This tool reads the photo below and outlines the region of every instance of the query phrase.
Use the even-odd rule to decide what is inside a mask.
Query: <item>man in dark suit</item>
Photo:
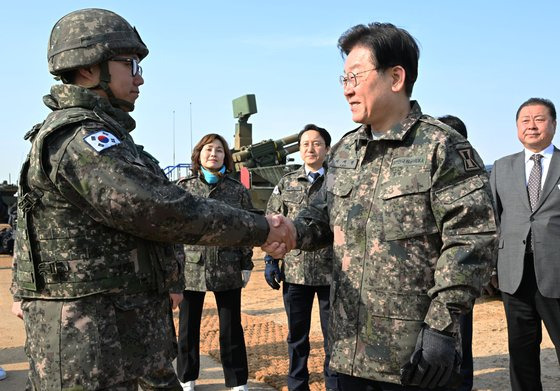
[[[508,338],[510,361],[510,378],[513,391],[542,390],[540,375],[540,345],[542,337],[541,321],[543,321],[559,355],[560,339],[560,152],[552,143],[556,127],[556,111],[553,103],[547,99],[531,98],[522,104],[516,114],[518,137],[525,148],[522,152],[504,157],[495,162],[491,175],[491,184],[501,228],[500,232],[497,267],[498,280],[504,304],[508,327]]]

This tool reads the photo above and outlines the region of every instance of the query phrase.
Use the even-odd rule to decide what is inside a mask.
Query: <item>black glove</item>
[[[269,286],[273,289],[278,290],[280,286],[279,282],[283,280],[283,275],[280,269],[278,260],[266,254],[265,259],[265,270],[264,272],[265,278]]]
[[[409,362],[401,368],[401,381],[403,385],[418,386],[422,388],[433,388],[454,385],[461,379],[460,372],[461,356],[456,350],[456,342],[454,337],[447,335],[425,326],[420,332],[417,339],[416,348],[411,357]]]

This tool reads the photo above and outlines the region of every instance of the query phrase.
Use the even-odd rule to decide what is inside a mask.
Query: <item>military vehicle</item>
[[[271,193],[278,182],[283,175],[300,167],[299,164],[290,163],[289,155],[299,150],[296,133],[275,141],[271,139],[253,143],[252,132],[252,125],[248,121],[251,115],[257,113],[256,99],[254,94],[247,94],[233,100],[233,117],[239,119],[235,127],[234,146],[231,150],[234,162],[237,177],[251,193],[254,207],[264,211]],[[180,164],[165,167],[164,172],[171,180],[181,178],[182,172],[186,176],[190,175],[191,163],[178,163]]]
[[[7,181],[3,181],[0,185],[0,196],[5,203],[9,206],[10,206],[17,201],[16,200],[15,194],[17,191],[17,185],[12,184],[8,184],[8,182]]]
[[[0,185],[0,224],[7,223],[9,219],[9,215],[8,213],[11,207],[15,204],[17,200],[15,196],[17,190],[17,186],[13,184],[8,184],[7,181],[3,181]]]
[[[269,198],[275,186],[283,175],[300,167],[299,164],[290,163],[289,155],[299,150],[296,133],[277,140],[269,139],[253,144],[252,135],[252,124],[248,123],[249,117],[257,112],[256,99],[254,94],[248,94],[232,100],[234,118],[238,119],[235,129],[234,146],[232,153],[236,172],[241,182],[250,191],[255,208],[265,210]]]

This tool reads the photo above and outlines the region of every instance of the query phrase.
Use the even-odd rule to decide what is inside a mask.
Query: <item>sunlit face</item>
[[[120,99],[134,104],[139,95],[139,89],[140,85],[144,84],[144,78],[139,74],[132,76],[131,68],[133,66],[128,62],[118,61],[108,61],[108,67],[111,78],[109,85],[111,90],[117,99]],[[138,56],[134,54],[123,54],[117,56],[121,58],[134,58],[138,59]],[[128,108],[123,107],[124,110],[128,110]]]
[[[302,134],[299,147],[300,155],[306,166],[316,172],[322,166],[329,148],[326,145],[324,140],[319,132],[314,130],[308,130]]]
[[[212,143],[205,144],[201,150],[200,155],[200,162],[201,166],[210,171],[219,171],[222,167],[224,163],[225,153],[223,145],[220,140],[216,139],[211,142]]]
[[[374,129],[378,128],[377,124],[381,124],[385,122],[386,113],[391,111],[386,107],[390,105],[390,99],[392,80],[388,73],[378,71],[372,61],[372,54],[370,49],[362,46],[356,46],[349,53],[345,61],[344,72],[347,74],[351,72],[357,75],[357,87],[351,83],[347,83],[344,87],[344,95],[349,103],[352,114],[352,120],[357,123],[371,125]]]
[[[537,104],[523,107],[520,111],[517,122],[518,137],[524,147],[533,152],[540,152],[550,145],[554,136],[556,127],[556,122],[552,117],[549,110],[545,105]]]

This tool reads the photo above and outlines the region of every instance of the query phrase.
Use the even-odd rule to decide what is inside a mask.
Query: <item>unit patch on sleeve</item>
[[[471,147],[467,148],[457,149],[457,151],[463,160],[465,171],[469,171],[480,170],[480,167],[474,158],[474,156],[473,149]]]
[[[84,136],[84,141],[91,147],[96,151],[99,152],[121,143],[117,137],[110,133],[104,130],[100,130],[85,137]]]

